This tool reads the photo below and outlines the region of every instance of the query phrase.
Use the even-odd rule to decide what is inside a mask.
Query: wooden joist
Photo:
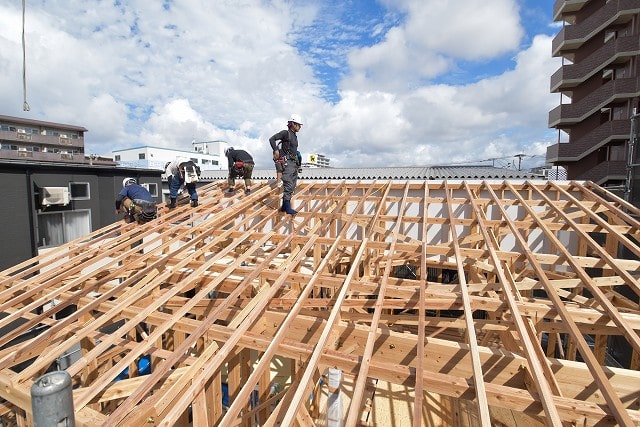
[[[345,374],[344,421],[351,426],[376,418],[375,411],[391,407],[401,412],[385,414],[398,425],[409,420],[415,427],[437,419],[452,426],[470,419],[481,424],[504,423],[506,419],[562,425],[640,425],[640,260],[640,210],[592,182],[496,181],[301,181],[292,201],[299,212],[294,218],[279,211],[279,189],[257,181],[250,195],[223,196],[224,182],[215,182],[199,187],[200,206],[161,207],[158,220],[142,225],[117,223],[0,272],[0,422],[27,422],[31,419],[30,386],[45,372],[62,367],[71,375],[77,425],[314,425],[327,409],[321,396],[329,367]],[[140,376],[140,360],[150,360],[150,372]],[[397,404],[383,405],[383,399],[397,400]]]

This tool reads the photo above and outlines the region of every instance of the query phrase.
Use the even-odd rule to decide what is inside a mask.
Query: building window
[[[40,213],[37,215],[38,229],[38,247],[41,248],[58,246],[74,240],[90,233],[91,231],[91,214],[90,210],[79,210],[77,211],[53,212]]]
[[[138,156],[139,160],[144,160],[145,158],[145,153],[139,153]]]
[[[89,183],[85,182],[70,182],[69,185],[70,199],[75,200],[90,200],[90,187]]]
[[[114,159],[116,160],[114,161],[119,161],[121,160],[121,156],[119,155],[115,155]]]
[[[609,146],[609,154],[608,152],[609,161],[624,161],[626,158],[626,147],[623,145],[615,145],[613,146]]]
[[[153,197],[158,197],[158,187],[157,183],[142,183],[144,184],[140,184],[145,188],[146,188]]]

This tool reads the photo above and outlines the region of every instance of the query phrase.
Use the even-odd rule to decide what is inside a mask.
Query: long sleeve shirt
[[[253,157],[249,153],[244,150],[237,149],[239,150],[233,149],[235,150],[230,151],[228,156],[228,168],[232,168],[235,162],[240,161],[253,164],[254,162]]]
[[[128,198],[132,200],[142,200],[150,202],[155,203],[155,201],[153,197],[146,188],[138,184],[130,184],[123,188],[117,196],[115,202],[115,206],[118,210],[124,198]]]
[[[289,129],[285,129],[275,134],[269,138],[269,142],[271,146],[273,151],[277,150],[281,151],[281,156],[285,155],[293,156],[295,157],[298,150],[298,145],[297,134]]]

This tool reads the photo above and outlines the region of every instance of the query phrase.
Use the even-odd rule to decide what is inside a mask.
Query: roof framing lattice
[[[485,425],[507,424],[501,413],[529,424],[640,425],[640,410],[639,209],[590,182],[514,181],[359,181],[300,181],[293,201],[299,212],[294,218],[279,211],[279,189],[259,181],[251,195],[223,196],[223,180],[200,186],[200,206],[191,209],[184,197],[178,209],[161,208],[158,220],[143,225],[116,223],[0,273],[0,398],[0,419],[15,418],[26,425],[32,417],[30,387],[41,375],[62,365],[72,378],[76,424],[115,426],[146,425],[317,425],[326,411],[326,396],[337,391],[327,386],[327,370],[336,368],[343,374],[344,425],[369,424],[385,396],[380,385],[389,384],[389,397],[408,408],[405,415],[415,426],[437,418],[445,425],[465,425],[461,417]],[[617,366],[612,356],[614,343],[632,356]],[[140,376],[140,359],[150,360],[150,372]]]

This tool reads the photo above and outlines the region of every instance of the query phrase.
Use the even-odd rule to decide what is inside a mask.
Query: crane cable
[[[23,95],[24,99],[23,110],[26,111],[30,111],[30,107],[27,101],[26,88],[27,84],[26,83],[26,59],[25,36],[25,20],[26,0],[22,0],[22,42],[23,64]]]

